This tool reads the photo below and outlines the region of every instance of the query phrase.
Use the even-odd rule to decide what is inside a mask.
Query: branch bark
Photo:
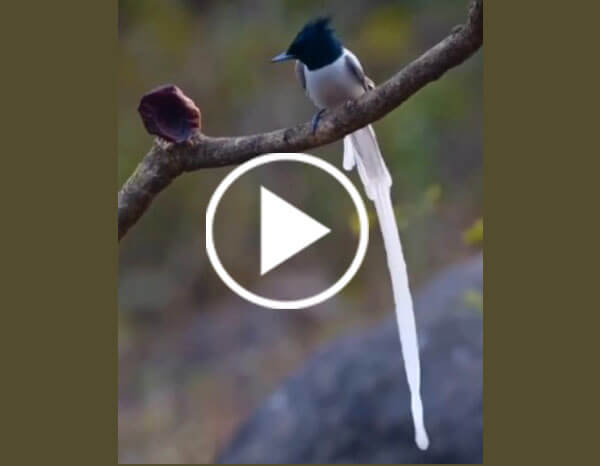
[[[157,139],[151,149],[118,193],[118,235],[119,241],[145,212],[154,198],[182,173],[201,169],[242,163],[258,155],[274,152],[300,152],[336,141],[348,134],[381,118],[397,107],[427,84],[438,79],[448,70],[462,63],[481,47],[483,40],[483,0],[474,0],[471,4],[466,24],[454,28],[450,35],[406,66],[386,82],[355,100],[351,100],[333,110],[324,112],[317,131],[313,134],[310,122],[266,133],[240,137],[210,137],[198,132],[187,141],[179,144]]]

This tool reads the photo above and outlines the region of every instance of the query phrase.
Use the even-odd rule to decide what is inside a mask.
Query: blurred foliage
[[[463,300],[467,307],[478,311],[483,312],[483,297],[482,293],[478,290],[470,290],[464,293]]]
[[[480,245],[483,241],[483,219],[479,217],[468,229],[463,232],[463,239],[465,243],[471,246]]]
[[[207,462],[243,416],[317,345],[355,327],[368,325],[392,311],[392,297],[379,228],[371,210],[371,244],[360,272],[339,296],[318,307],[289,316],[266,312],[264,322],[260,310],[236,311],[249,307],[228,291],[212,271],[204,249],[205,211],[210,195],[231,167],[185,174],[160,195],[120,245],[119,288],[120,460],[124,462]],[[243,0],[226,2],[211,0],[120,0],[118,67],[118,180],[121,185],[150,147],[153,139],[145,132],[136,109],[142,94],[166,82],[176,84],[200,106],[204,132],[212,136],[249,134],[290,126],[310,119],[315,111],[295,81],[292,65],[271,65],[269,59],[286,48],[303,23],[317,15],[330,14],[341,38],[360,58],[366,72],[379,84],[449,33],[452,27],[465,19],[467,0],[308,0]],[[482,54],[477,55],[424,89],[374,125],[393,178],[392,192],[413,288],[440,267],[467,255],[483,239],[481,134],[482,130]],[[337,208],[323,183],[300,175],[283,183],[294,183],[306,192],[304,209],[326,216]],[[250,222],[251,198],[241,189],[233,200],[243,207],[225,216],[225,227],[240,244],[250,241],[242,226]],[[342,146],[339,142],[310,152],[341,167]],[[330,249],[327,263],[342,264],[347,253],[343,247]],[[319,271],[301,269],[291,281],[314,280]],[[362,192],[356,172],[349,175]],[[357,225],[350,214],[345,225]],[[471,295],[470,302],[476,306],[479,300]]]

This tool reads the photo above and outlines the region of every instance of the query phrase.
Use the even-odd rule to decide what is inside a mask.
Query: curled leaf
[[[176,85],[165,85],[152,90],[143,96],[138,107],[139,112],[145,127],[148,132],[171,142],[182,142],[188,139],[197,130],[201,128],[201,115],[200,111],[193,101],[188,97]]]

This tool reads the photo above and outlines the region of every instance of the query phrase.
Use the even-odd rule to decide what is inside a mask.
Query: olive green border
[[[583,109],[598,86],[597,77],[584,71],[587,56],[596,56],[598,11],[584,11],[587,7],[548,2],[507,2],[484,0],[484,215],[485,219],[484,300],[484,463],[504,465],[537,464],[586,464],[585,458],[596,458],[594,437],[598,431],[596,416],[589,412],[598,400],[585,381],[587,374],[597,373],[597,326],[583,324],[583,318],[598,309],[597,295],[584,302],[581,295],[598,287],[585,283],[597,279],[597,271],[576,265],[577,258],[588,257],[596,240],[587,237],[585,220],[598,215],[597,169],[585,168],[580,160],[597,158],[599,144],[591,139],[598,133],[597,105],[592,105],[587,112]]]
[[[2,73],[2,157],[3,255],[1,346],[2,350],[2,434],[0,459],[3,464],[25,464],[55,461],[65,464],[115,464],[117,460],[117,254],[116,203],[117,199],[116,104],[117,1],[113,0],[3,3],[1,21]]]
[[[114,464],[117,460],[117,255],[116,198],[117,186],[115,57],[117,52],[117,0],[93,2],[71,1],[61,2],[11,2],[3,6],[3,120],[2,182],[4,273],[2,300],[3,396],[3,458],[9,465],[56,460],[63,464]],[[485,275],[485,464],[541,463],[545,459],[579,460],[586,445],[583,427],[574,426],[577,414],[566,421],[563,371],[575,369],[550,351],[566,338],[582,339],[581,331],[567,331],[561,314],[583,312],[579,308],[566,309],[551,274],[562,270],[558,262],[547,262],[551,244],[570,244],[565,236],[551,243],[549,236],[566,230],[561,219],[569,204],[564,196],[580,192],[581,178],[565,176],[563,163],[574,163],[568,150],[577,151],[573,146],[556,144],[556,136],[568,131],[557,104],[569,100],[579,87],[566,82],[584,78],[579,67],[571,73],[561,64],[585,45],[596,46],[594,25],[589,41],[567,29],[586,30],[585,17],[595,20],[599,16],[582,12],[582,5],[542,6],[526,3],[485,1],[484,119]],[[576,21],[564,21],[565,9],[578,9]],[[549,222],[544,226],[531,226],[545,215]],[[570,443],[574,435],[584,435],[584,439]],[[587,153],[597,155],[597,143]],[[560,38],[560,48],[549,43]],[[587,413],[577,410],[583,421]],[[592,342],[589,353],[597,352]]]

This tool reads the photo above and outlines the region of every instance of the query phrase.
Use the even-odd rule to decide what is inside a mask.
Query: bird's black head
[[[330,25],[331,18],[327,17],[322,17],[307,23],[297,35],[287,51],[273,58],[272,62],[277,62],[292,59],[297,59],[307,66],[309,70],[318,69],[331,63],[341,56],[343,50],[341,42],[336,36]]]

